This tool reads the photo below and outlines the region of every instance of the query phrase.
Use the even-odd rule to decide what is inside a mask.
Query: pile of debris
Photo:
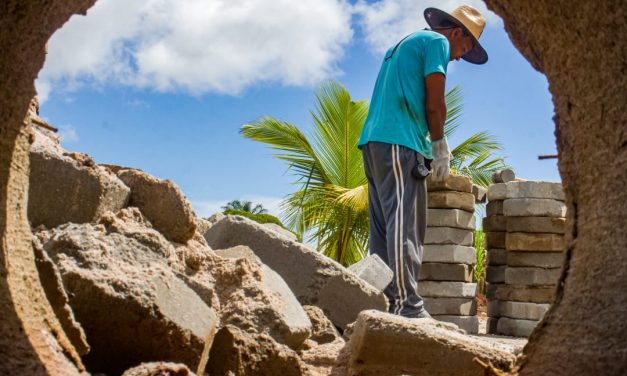
[[[471,360],[478,357],[505,371],[514,365],[516,348],[500,346],[487,341],[468,338],[455,327],[429,320],[409,320],[387,314],[387,301],[382,292],[352,272],[284,232],[238,216],[217,215],[207,221],[198,218],[181,190],[171,181],[158,179],[138,169],[98,164],[85,154],[68,152],[61,147],[53,132],[36,126],[30,153],[31,169],[28,211],[41,281],[55,312],[89,372],[139,376],[173,374],[250,375],[337,375],[374,372],[393,360],[397,370],[417,374],[441,374],[451,364],[427,358],[416,359],[416,349],[428,346],[457,360],[455,366],[466,370],[459,374],[480,375],[484,370]],[[388,343],[400,335],[409,345],[405,364],[395,362],[398,354]],[[378,352],[378,357],[363,357],[370,351]],[[385,341],[370,341],[379,336]],[[440,342],[450,336],[449,344]]]
[[[483,221],[483,227],[486,232],[488,266],[486,275],[488,308],[488,332],[514,336],[529,336],[534,327],[542,318],[552,303],[562,264],[563,258],[566,207],[564,201],[564,194],[560,183],[536,181],[512,181],[491,185],[488,190],[487,216]]]

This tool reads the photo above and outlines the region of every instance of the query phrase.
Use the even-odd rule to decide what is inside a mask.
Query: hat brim
[[[450,21],[465,30],[468,35],[474,40],[473,48],[461,58],[471,63],[480,65],[485,64],[488,60],[488,55],[480,43],[468,29],[457,19],[448,13],[436,8],[431,7],[425,9],[424,14],[425,20],[432,29],[436,29],[444,20]]]

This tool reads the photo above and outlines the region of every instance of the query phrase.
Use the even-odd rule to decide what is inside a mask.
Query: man
[[[426,226],[427,204],[426,179],[429,163],[433,170],[433,179],[441,181],[449,176],[450,150],[443,130],[446,115],[445,94],[445,78],[449,61],[463,59],[475,64],[484,64],[488,58],[478,39],[485,25],[485,18],[475,9],[464,4],[449,14],[436,8],[426,8],[424,15],[431,29],[417,32],[406,37],[386,53],[375,86],[368,115],[358,145],[362,150],[369,191],[370,229],[370,252],[379,255],[394,272],[394,280],[384,291],[390,302],[390,312],[407,317],[430,317],[417,290],[417,281],[421,264]]]

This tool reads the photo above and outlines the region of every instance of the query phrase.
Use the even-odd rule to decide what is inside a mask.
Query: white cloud
[[[226,205],[226,204],[233,199],[227,199],[223,200],[191,200],[191,203],[198,215],[204,218],[208,217],[215,213],[223,211],[222,207]],[[280,208],[280,204],[283,200],[282,198],[254,195],[245,195],[238,199],[245,201],[251,201],[253,205],[262,204],[264,208],[268,210],[268,213],[280,218],[281,211]]]
[[[59,126],[58,136],[63,143],[72,142],[77,142],[79,139],[78,134],[75,127],[71,125],[68,124]]]
[[[311,85],[340,74],[337,65],[342,56],[344,46],[352,40],[351,6],[344,0],[136,0],[99,0],[85,17],[75,16],[50,39],[47,59],[37,84],[42,100],[46,99],[51,91],[73,91],[86,82],[93,84],[119,84],[166,91],[184,91],[196,94],[211,92],[236,94],[252,84],[260,82],[276,82],[286,85]]]
[[[423,15],[424,9],[428,7],[435,7],[449,12],[463,4],[471,5],[480,11],[487,20],[488,26],[496,24],[499,20],[497,15],[487,9],[482,0],[383,0],[369,4],[363,0],[359,0],[355,7],[355,12],[359,17],[359,22],[364,32],[366,41],[372,51],[378,55],[381,55],[406,35],[428,26]]]

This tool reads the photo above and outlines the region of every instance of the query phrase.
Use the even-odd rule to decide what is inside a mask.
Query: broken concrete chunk
[[[505,272],[505,283],[509,285],[523,285],[532,286],[553,285],[557,285],[561,272],[561,268],[551,269],[520,267],[515,268],[511,267],[508,267]]]
[[[507,232],[485,232],[485,244],[487,248],[495,248],[506,249],[506,240]]]
[[[312,324],[312,334],[310,339],[320,344],[330,343],[341,337],[341,336],[333,324],[319,307],[306,305],[303,308],[308,316]]]
[[[477,283],[451,282],[421,281],[418,284],[418,290],[420,295],[424,297],[456,297],[475,298],[477,291]]]
[[[506,266],[502,265],[504,266],[488,266],[486,269],[486,281],[492,283],[501,283],[505,282],[505,274]]]
[[[538,322],[534,320],[525,320],[515,319],[504,317],[498,319],[497,330],[499,334],[518,337],[529,337]]]
[[[296,353],[288,348],[273,341],[271,337],[261,334],[253,334],[245,332],[234,326],[228,325],[218,331],[211,349],[207,370],[209,374],[218,376],[235,375],[240,376],[249,375],[272,376],[276,375],[287,376],[299,376],[303,374],[302,364]]]
[[[349,365],[349,374],[360,375],[394,375],[409,374],[418,376],[435,375],[479,376],[484,374],[484,369],[472,360],[478,358],[491,364],[501,370],[508,370],[514,365],[515,355],[508,349],[480,338],[468,336],[459,332],[441,326],[442,324],[430,319],[408,319],[386,313],[373,311],[365,311],[360,314],[354,326],[350,342],[352,349]]]
[[[492,181],[495,183],[507,183],[513,181],[516,177],[514,171],[510,169],[506,169],[499,171],[492,174]]]
[[[520,198],[506,199],[503,204],[503,212],[505,216],[514,217],[528,217],[532,216],[545,217],[565,217],[566,213],[566,206],[564,202],[550,199]]]
[[[233,291],[233,285],[242,287],[243,296],[236,297],[235,295],[222,296],[221,315],[229,317],[224,324],[238,324],[243,329],[249,329],[248,325],[254,325],[255,330],[267,333],[278,342],[286,345],[293,349],[298,349],[310,335],[312,330],[312,325],[306,313],[290,289],[281,276],[266,265],[262,264],[258,256],[247,246],[238,246],[223,250],[216,250],[215,254],[221,257],[233,259],[247,259],[261,267],[260,280],[254,289],[243,287],[253,285],[258,281],[243,281],[239,283],[226,283],[219,281],[215,282],[215,288],[219,295],[224,290]],[[243,274],[244,265],[237,265],[232,269],[232,273]],[[240,321],[229,322],[236,316],[254,316],[256,317],[245,317],[246,325]],[[253,294],[259,297],[253,301],[248,301],[248,296]],[[263,301],[264,307],[258,306],[258,301]],[[241,304],[231,300],[237,298]]]
[[[431,315],[451,315],[472,316],[477,314],[477,305],[475,299],[471,298],[433,298],[427,297],[423,299],[425,308]]]
[[[565,248],[565,239],[563,235],[557,234],[543,234],[521,233],[507,233],[506,240],[506,249],[509,251],[546,251],[550,252],[563,251]]]
[[[425,244],[454,244],[466,246],[472,246],[473,242],[473,231],[447,227],[427,227],[425,238]]]
[[[43,249],[39,240],[34,236],[33,243],[35,254],[35,260],[41,284],[56,316],[72,344],[75,348],[79,355],[85,355],[89,352],[90,348],[88,344],[82,327],[76,320],[65,291],[62,284],[62,278],[56,266],[47,254]]]
[[[472,193],[472,182],[470,178],[465,176],[451,174],[446,180],[442,181],[435,181],[430,174],[426,180],[428,192],[435,191],[454,191]]]
[[[342,328],[355,320],[359,312],[366,309],[374,309],[387,310],[387,300],[384,294],[345,269],[344,267],[305,245],[301,243],[291,241],[248,219],[237,216],[229,216],[217,223],[204,235],[208,243],[214,249],[227,248],[238,245],[245,245],[251,248],[262,261],[282,277],[294,293],[301,304],[315,305],[325,310],[334,324]]]
[[[491,201],[486,204],[486,215],[489,216],[499,215],[503,215],[503,203],[502,199],[497,201]]]
[[[460,263],[472,265],[476,264],[476,252],[475,248],[451,244],[439,245],[424,245],[423,262],[428,263],[426,262],[451,263],[456,264]]]
[[[195,373],[189,370],[189,368],[183,364],[163,362],[154,362],[150,363],[145,363],[125,371],[121,376],[195,376]]]
[[[427,216],[427,227],[450,227],[462,229],[475,230],[475,216],[469,212],[457,209],[428,209]]]
[[[525,267],[554,268],[561,268],[564,260],[564,252],[540,252],[518,251],[508,251],[507,256],[507,265],[511,267]]]
[[[487,264],[491,266],[498,266],[507,264],[507,252],[505,249],[491,248],[486,250],[487,260]]]
[[[500,312],[501,316],[515,319],[536,320],[541,320],[550,307],[550,304],[540,304],[528,302],[524,302],[502,301],[500,305]]]
[[[428,208],[457,209],[464,210],[473,213],[474,211],[475,199],[473,194],[471,193],[452,191],[437,191],[428,193]]]
[[[146,216],[153,226],[167,238],[178,243],[185,243],[192,238],[196,230],[196,216],[190,204],[178,186],[169,180],[160,180],[142,171],[133,169],[118,171],[118,176],[131,190],[130,205],[138,207],[142,213]]]
[[[564,234],[566,227],[566,218],[546,217],[507,217],[507,232],[514,232],[537,233],[547,233]]]
[[[483,231],[488,232],[505,232],[507,229],[507,217],[500,215],[495,215],[493,216],[484,217],[482,221]]]
[[[505,200],[507,197],[507,187],[506,183],[495,183],[497,184],[493,184],[488,187],[487,197],[490,202],[500,200]]]
[[[477,185],[473,185],[472,188],[472,192],[475,197],[475,203],[485,203],[487,199],[487,189],[483,187]]]
[[[529,198],[550,199],[564,201],[564,192],[561,183],[541,181],[515,181],[507,184],[507,198]]]
[[[444,281],[451,281],[472,282],[472,268],[466,264],[435,263],[423,263],[420,269],[419,280]]]
[[[218,324],[217,315],[184,283],[171,270],[173,247],[157,232],[149,228],[135,229],[142,224],[127,218],[127,228],[123,232],[116,217],[106,218],[107,225],[73,224],[63,225],[48,232],[43,246],[60,271],[64,287],[68,294],[70,305],[87,336],[92,351],[83,358],[89,369],[98,372],[117,374],[140,363],[157,359],[183,363],[197,372],[203,371],[208,351]],[[130,215],[135,211],[124,209],[119,215]]]
[[[537,286],[537,287],[522,285],[500,285],[496,287],[495,296],[496,298],[504,301],[514,301],[540,303],[552,303],[554,299],[556,287],[554,286]]]
[[[297,241],[297,235],[279,225],[275,223],[264,223],[262,225],[278,233],[278,234],[283,236],[293,241]]]
[[[347,269],[349,270],[368,283],[379,290],[382,291],[388,286],[394,277],[394,273],[384,261],[376,254],[372,254],[352,265]]]
[[[35,129],[35,140],[30,149],[30,167],[28,201],[28,218],[34,228],[42,224],[49,229],[68,222],[77,223],[96,223],[106,211],[116,211],[126,206],[131,190],[119,179],[103,167],[95,165],[93,161],[86,163],[84,158],[72,156],[40,131]]]
[[[446,315],[433,315],[433,318],[440,321],[447,322],[454,324],[467,333],[474,334],[478,333],[478,318],[476,315],[468,316]]]

